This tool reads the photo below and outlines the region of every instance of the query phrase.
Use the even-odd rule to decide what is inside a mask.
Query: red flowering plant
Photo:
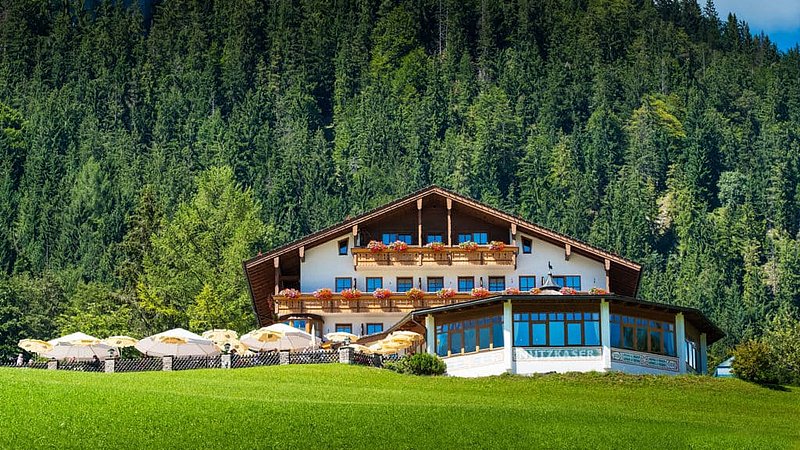
[[[531,289],[530,288],[530,293],[534,295],[538,295],[542,293],[542,291],[540,288],[536,287],[535,287]]]
[[[491,293],[489,290],[483,287],[477,287],[472,289],[471,293],[472,297],[477,298],[481,298],[488,297]]]
[[[373,297],[377,299],[387,299],[391,297],[392,293],[389,289],[381,288],[377,288],[373,293]]]
[[[355,288],[351,288],[353,289],[345,289],[341,291],[341,294],[344,299],[349,300],[357,300],[360,296],[361,298],[362,293],[361,291]]]
[[[479,246],[476,242],[470,241],[467,241],[459,243],[459,248],[468,252],[474,252],[478,250]]]
[[[438,298],[453,298],[456,294],[456,290],[452,288],[443,288],[438,291],[437,292],[436,294]]]
[[[420,300],[424,297],[424,293],[425,292],[420,289],[416,288],[412,288],[405,292],[406,297],[407,297],[413,300]]]
[[[491,241],[489,244],[489,249],[492,251],[503,251],[507,245],[501,241]]]
[[[579,292],[573,288],[567,287],[563,287],[560,291],[561,294],[564,295],[575,295]]]
[[[589,294],[594,295],[604,295],[610,293],[606,290],[601,288],[596,287],[593,287],[589,290]]]
[[[383,251],[387,249],[387,247],[383,242],[379,241],[372,240],[368,243],[367,248],[373,253],[378,253]]]
[[[320,288],[313,292],[313,294],[312,294],[316,299],[321,300],[327,300],[331,299],[333,294],[330,288]]]
[[[520,294],[520,290],[514,287],[509,287],[504,290],[505,295],[506,294],[514,295],[519,294]]]
[[[280,291],[278,295],[281,296],[291,299],[295,299],[299,297],[301,294],[299,290],[290,288],[288,288]]]
[[[397,241],[391,243],[388,247],[389,250],[397,252],[403,252],[407,250],[408,250],[408,244],[405,242],[397,240]]]
[[[428,248],[435,252],[439,252],[444,251],[445,245],[441,242],[432,242],[427,244],[426,243],[426,248]]]

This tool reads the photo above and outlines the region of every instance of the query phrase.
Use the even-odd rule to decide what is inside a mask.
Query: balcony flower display
[[[416,288],[412,288],[405,292],[406,297],[413,300],[421,300],[424,296],[424,292],[420,289]]]
[[[377,288],[373,293],[373,297],[377,299],[387,299],[391,297],[392,293],[389,289],[381,288]]]
[[[477,243],[472,241],[467,241],[459,243],[459,248],[468,252],[473,252],[477,251],[479,247]]]
[[[491,294],[489,290],[483,287],[477,287],[472,289],[471,293],[472,297],[477,298],[482,298],[487,297]]]
[[[574,295],[578,293],[574,288],[567,287],[563,287],[559,292],[563,295]]]
[[[506,294],[513,295],[520,294],[520,290],[514,287],[509,287],[504,290],[505,295]]]
[[[397,252],[403,252],[407,250],[409,245],[405,242],[397,240],[397,241],[391,243],[388,247],[389,250]]]
[[[456,290],[452,288],[443,288],[438,291],[437,292],[436,294],[438,298],[446,298],[444,299],[453,298],[456,294]]]
[[[341,291],[341,294],[344,299],[349,300],[357,300],[360,296],[361,298],[362,293],[361,291],[355,288],[351,288],[353,289],[345,289]]]
[[[594,295],[604,295],[610,293],[606,290],[601,288],[596,287],[593,287],[589,290],[589,294]]]
[[[536,287],[535,287],[531,289],[530,288],[530,293],[534,295],[538,295],[542,293],[542,291],[540,288]]]
[[[501,241],[491,241],[489,244],[489,249],[492,251],[503,251],[507,245]]]
[[[372,240],[368,243],[367,248],[373,253],[378,253],[384,251],[387,247],[383,242],[379,241]]]
[[[313,297],[319,300],[327,300],[331,299],[333,294],[330,288],[320,288],[313,292]]]
[[[298,298],[301,294],[299,290],[290,288],[289,288],[281,290],[277,295],[282,296],[290,299],[294,299]]]
[[[428,248],[435,252],[439,252],[444,251],[445,247],[443,243],[441,242],[433,242],[426,244],[426,248]]]

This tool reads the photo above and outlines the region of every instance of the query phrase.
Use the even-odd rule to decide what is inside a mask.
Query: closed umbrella
[[[149,356],[173,356],[177,357],[186,356],[216,356],[221,352],[212,341],[182,328],[177,328],[141,339],[135,346],[136,349]]]
[[[50,351],[44,354],[45,357],[62,360],[63,359],[92,360],[94,356],[101,358],[105,358],[112,346],[107,345],[97,338],[80,332],[76,332],[47,342],[54,347]]]
[[[254,351],[273,350],[301,350],[311,347],[314,341],[313,337],[309,333],[282,323],[278,323],[243,335],[240,341]],[[276,340],[275,335],[280,336]],[[267,340],[258,339],[261,337]]]
[[[39,354],[43,354],[48,352],[52,350],[53,346],[49,343],[45,341],[41,340],[33,339],[23,339],[19,341],[18,346],[24,350],[33,353]]]

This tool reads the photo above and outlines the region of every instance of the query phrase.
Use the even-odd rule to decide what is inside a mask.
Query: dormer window
[[[339,241],[338,242],[338,254],[344,256],[348,255],[348,249],[349,239],[344,239]]]

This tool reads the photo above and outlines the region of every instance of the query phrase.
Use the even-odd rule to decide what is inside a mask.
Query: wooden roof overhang
[[[641,265],[633,261],[606,251],[574,238],[524,220],[438,186],[431,186],[374,209],[358,216],[310,234],[300,239],[276,248],[263,255],[259,255],[243,262],[243,268],[246,275],[255,314],[260,325],[268,323],[275,315],[275,305],[272,299],[276,281],[276,272],[281,267],[299,266],[300,252],[348,233],[356,233],[359,225],[411,206],[428,196],[437,195],[460,206],[465,207],[489,220],[507,222],[520,231],[545,241],[565,248],[566,258],[573,252],[597,261],[604,262],[613,286],[613,290],[634,296],[638,290],[640,279]]]
[[[712,322],[698,309],[655,302],[615,294],[599,295],[553,295],[542,294],[538,295],[500,295],[449,305],[416,310],[409,313],[409,317],[416,322],[424,321],[424,315],[460,312],[498,304],[508,300],[533,304],[598,304],[604,299],[614,304],[632,307],[643,310],[657,311],[675,314],[680,312],[684,314],[685,318],[702,332],[707,334],[707,341],[709,345],[723,338],[726,334]],[[396,325],[399,329],[403,320]]]

